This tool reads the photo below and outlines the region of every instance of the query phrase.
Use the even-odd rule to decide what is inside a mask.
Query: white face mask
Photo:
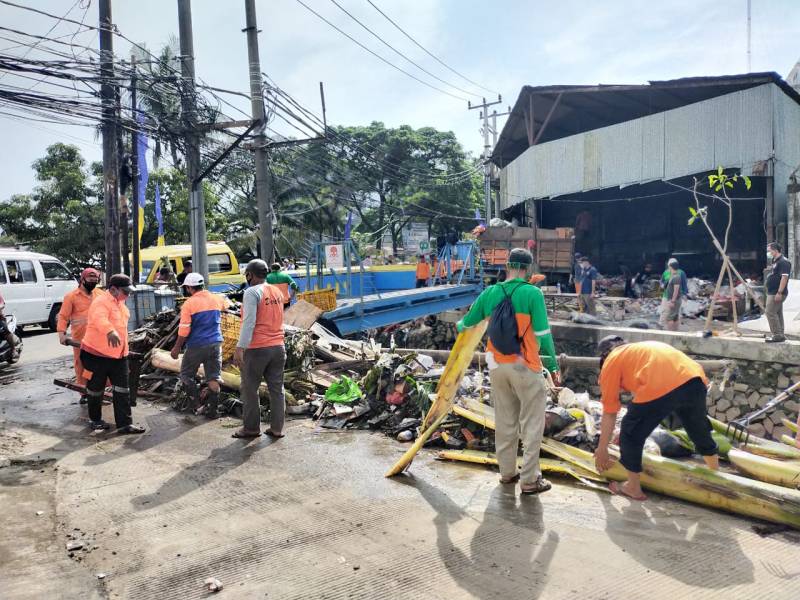
[[[774,258],[771,252],[769,251],[767,251],[766,256],[768,261],[770,261]]]

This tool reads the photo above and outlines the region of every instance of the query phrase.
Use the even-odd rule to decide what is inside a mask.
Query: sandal
[[[551,483],[547,480],[540,476],[533,484],[523,484],[520,489],[520,493],[523,495],[533,495],[545,492],[551,489],[552,487]]]
[[[501,484],[514,484],[518,482],[520,478],[519,472],[513,476],[509,478],[500,477],[499,481],[500,481]]]
[[[238,439],[250,439],[257,438],[261,436],[261,432],[249,432],[243,429],[239,429],[233,433],[231,437]]]
[[[270,437],[275,439],[279,439],[285,437],[285,434],[277,434],[273,432],[269,429],[268,429],[264,431],[264,434]]]
[[[644,493],[640,496],[634,496],[627,493],[619,482],[613,481],[608,486],[609,491],[613,494],[621,496],[626,497],[633,500],[639,501],[643,501],[647,500],[647,496]]]

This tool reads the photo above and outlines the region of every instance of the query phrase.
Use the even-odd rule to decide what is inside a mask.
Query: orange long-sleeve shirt
[[[98,288],[93,289],[91,293],[87,292],[82,285],[64,295],[61,308],[58,314],[57,325],[57,331],[62,333],[66,332],[68,326],[71,327],[71,338],[77,341],[81,341],[85,334],[87,325],[88,313],[90,306],[95,298],[102,294],[102,290]]]
[[[708,382],[702,366],[682,352],[663,342],[647,341],[623,345],[613,350],[606,359],[599,377],[604,413],[618,413],[621,406],[619,397],[621,390],[633,393],[633,403],[645,403],[658,399],[692,379],[699,377],[707,384]]]
[[[124,302],[116,300],[108,291],[104,291],[94,300],[89,308],[87,328],[81,344],[81,348],[92,354],[112,358],[121,358],[128,355],[128,332],[127,328],[130,313]],[[110,331],[115,331],[121,340],[121,345],[112,348],[108,342],[107,336]]]

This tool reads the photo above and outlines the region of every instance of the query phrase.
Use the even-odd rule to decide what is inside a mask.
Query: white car
[[[0,292],[6,303],[5,313],[15,315],[18,326],[37,324],[45,325],[55,332],[56,326],[56,318],[65,294],[78,286],[77,282],[68,269],[55,257],[39,253],[7,248],[0,248]]]

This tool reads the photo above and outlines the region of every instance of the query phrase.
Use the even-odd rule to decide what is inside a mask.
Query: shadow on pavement
[[[602,494],[601,499],[606,512],[606,529],[609,539],[645,568],[664,574],[687,585],[709,589],[723,589],[754,582],[754,567],[735,538],[729,519],[717,518],[690,520],[665,513],[664,508],[652,503],[633,502],[622,508],[614,507],[610,496]]]
[[[205,420],[195,420],[187,415],[170,414],[166,417],[160,414],[146,416],[144,420],[147,430],[144,434],[127,436],[123,444],[117,447],[113,451],[94,454],[87,457],[84,464],[88,466],[98,466],[126,456],[134,452],[139,453],[145,451],[174,440],[199,425]],[[102,439],[106,440],[115,437],[113,431]],[[135,411],[134,414],[134,423],[137,422]]]
[[[265,436],[252,441],[244,440],[235,440],[226,446],[212,450],[209,456],[187,466],[163,483],[157,491],[151,494],[141,495],[130,499],[134,510],[149,510],[174,501],[212,482],[222,475],[228,473],[248,461],[253,454],[273,444],[275,440]]]
[[[424,481],[407,475],[397,478],[398,482],[415,488],[437,513],[434,522],[437,533],[437,547],[441,560],[457,584],[469,594],[482,600],[521,597],[534,600],[543,594],[547,584],[547,572],[559,542],[556,532],[545,530],[542,504],[538,497],[518,496],[516,486],[497,485],[491,492],[482,520],[472,536],[468,555],[453,542],[450,529],[460,520],[474,518],[452,501],[446,493]]]

